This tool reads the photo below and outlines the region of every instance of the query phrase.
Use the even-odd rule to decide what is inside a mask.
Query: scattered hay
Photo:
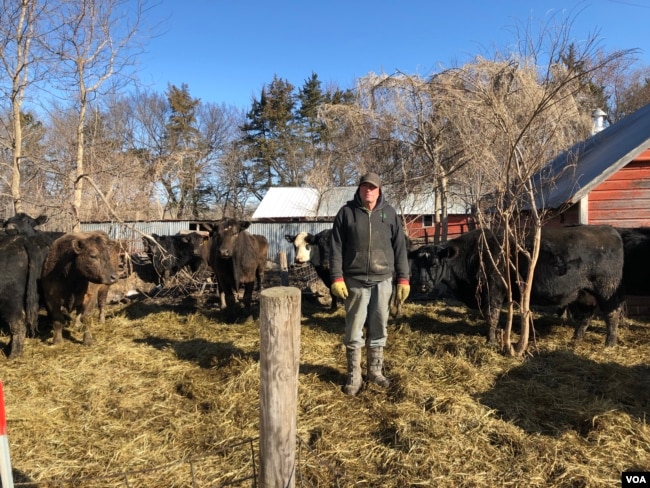
[[[645,421],[650,408],[650,328],[646,322],[629,320],[617,348],[604,349],[604,325],[597,320],[581,345],[571,343],[572,329],[553,319],[538,330],[536,351],[524,360],[505,357],[485,343],[483,322],[469,309],[435,303],[405,305],[403,318],[391,324],[385,367],[392,384],[388,391],[366,384],[357,397],[347,397],[341,390],[345,375],[342,308],[332,315],[319,302],[303,300],[297,429],[301,448],[297,486],[365,486],[370,487],[619,486],[623,470],[650,470],[650,429]],[[24,357],[3,364],[9,442],[16,486],[150,487],[211,486],[251,486],[255,471],[259,422],[259,325],[254,321],[235,325],[222,322],[219,311],[203,297],[162,297],[113,306],[105,324],[94,326],[95,346],[83,347],[79,330],[68,330],[63,345],[51,347],[49,333],[26,341]]]

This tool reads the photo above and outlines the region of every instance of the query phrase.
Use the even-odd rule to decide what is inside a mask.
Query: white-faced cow
[[[158,276],[158,284],[165,285],[171,277],[175,275],[186,266],[192,267],[192,271],[197,271],[202,265],[205,254],[204,250],[207,245],[206,237],[202,233],[194,232],[174,235],[161,235],[153,234],[149,237],[143,237],[142,241],[144,246],[145,252],[149,257],[154,269]]]
[[[210,231],[211,246],[209,263],[217,277],[218,285],[225,299],[226,311],[226,318],[233,323],[239,316],[237,297],[240,286],[244,287],[243,304],[243,313],[245,318],[250,317],[252,312],[251,306],[253,290],[256,282],[258,290],[261,290],[267,258],[268,242],[264,236],[251,234],[245,230],[250,226],[250,221],[240,221],[230,218],[226,218],[211,226]]]
[[[118,278],[118,271],[113,264],[110,250],[113,243],[104,231],[68,233],[57,239],[52,245],[43,266],[41,282],[48,315],[53,324],[53,343],[58,345],[62,340],[62,332],[64,325],[68,323],[70,317],[64,311],[70,311],[75,304],[83,303],[84,296],[88,293],[89,283],[108,285],[115,283]],[[84,330],[83,343],[89,346],[93,341],[89,321],[83,318]]]
[[[329,268],[329,255],[331,246],[330,241],[332,231],[329,229],[320,232],[315,235],[307,232],[301,232],[296,235],[285,235],[285,239],[294,246],[295,256],[294,262],[298,266],[302,266],[311,264],[314,268],[317,274],[329,291],[331,286],[331,280]],[[335,311],[338,305],[338,300],[336,296],[331,295],[331,305],[330,310]]]
[[[619,234],[611,226],[571,226],[560,228],[543,228],[540,254],[534,273],[531,303],[535,306],[569,307],[572,312],[581,312],[581,318],[574,331],[574,339],[579,341],[583,337],[597,304],[604,316],[607,326],[606,347],[617,344],[617,333],[623,299],[622,289],[623,243]],[[481,236],[481,230],[474,230],[441,245],[424,245],[410,255],[417,260],[418,269],[427,271],[434,286],[441,282],[448,286],[455,295],[469,306],[479,308],[489,323],[488,341],[492,343],[497,343],[496,334],[500,312],[507,296],[503,282],[492,265],[488,255],[498,256],[499,247],[496,237],[487,230],[485,242]],[[518,262],[526,263],[521,255]]]

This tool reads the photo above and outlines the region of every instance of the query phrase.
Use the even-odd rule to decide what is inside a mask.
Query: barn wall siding
[[[593,225],[608,224],[619,227],[627,227],[650,226],[650,161],[644,157],[633,161],[617,172],[589,193],[589,223]]]
[[[408,236],[412,239],[429,243],[435,242],[435,226],[423,227],[423,219],[420,215],[420,217],[407,221],[406,229]],[[455,214],[448,216],[448,233],[447,238],[452,239],[473,229],[470,221],[472,216]]]

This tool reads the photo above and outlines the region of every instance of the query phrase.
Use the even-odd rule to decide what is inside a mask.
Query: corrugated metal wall
[[[164,235],[175,235],[182,231],[190,230],[191,221],[153,221],[149,222],[128,222],[124,224],[114,223],[81,223],[81,231],[90,231],[101,230],[107,233],[113,239],[128,243],[130,253],[138,253],[143,251],[142,238],[140,233]],[[290,266],[295,258],[293,246],[285,240],[285,235],[295,235],[301,232],[308,232],[314,234],[332,228],[332,222],[307,222],[305,223],[252,223],[248,230],[251,233],[265,236],[269,242],[268,260],[279,263],[278,253],[285,252],[287,257],[287,262]]]
[[[111,239],[119,240],[128,245],[129,253],[138,253],[143,251],[142,234],[174,235],[182,231],[186,231],[190,229],[190,221],[151,221],[149,222],[127,222],[123,224],[117,223],[83,223],[79,226],[83,232],[100,230],[106,232]]]

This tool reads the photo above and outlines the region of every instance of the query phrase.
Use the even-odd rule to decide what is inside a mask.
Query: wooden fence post
[[[260,476],[260,488],[295,488],[296,421],[297,409],[298,377],[300,354],[301,291],[294,287],[273,287],[262,291],[260,295]]]

